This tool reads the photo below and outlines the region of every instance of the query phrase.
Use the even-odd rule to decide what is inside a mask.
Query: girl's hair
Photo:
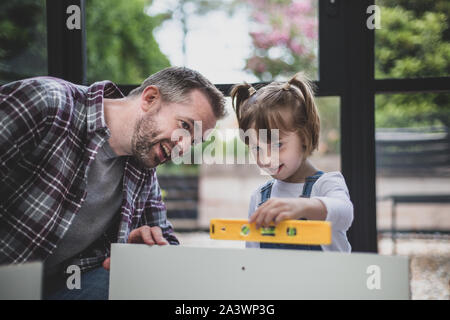
[[[237,116],[239,127],[245,131],[251,128],[258,130],[261,129],[267,129],[269,142],[270,142],[270,129],[278,129],[281,131],[296,132],[301,139],[305,147],[306,155],[310,155],[318,146],[320,126],[320,120],[317,108],[314,99],[314,93],[312,84],[303,74],[298,73],[286,82],[273,82],[257,90],[250,85],[246,83],[235,85],[231,91],[232,104]],[[243,142],[248,144],[248,140]]]

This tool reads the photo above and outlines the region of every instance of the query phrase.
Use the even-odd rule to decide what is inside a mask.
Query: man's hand
[[[128,243],[144,243],[148,245],[169,245],[168,241],[163,237],[161,228],[157,226],[152,227],[148,226],[142,226],[142,227],[132,230],[128,238]]]
[[[132,230],[128,238],[128,243],[143,243],[149,245],[169,245],[168,241],[163,237],[161,228],[157,226],[152,227],[148,226],[142,226],[142,227]],[[103,262],[103,266],[106,270],[110,270],[110,258],[108,258]]]

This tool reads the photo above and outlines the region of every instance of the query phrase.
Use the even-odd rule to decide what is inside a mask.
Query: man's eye
[[[189,131],[190,127],[190,125],[186,122],[182,121],[182,125],[183,129],[184,129]]]

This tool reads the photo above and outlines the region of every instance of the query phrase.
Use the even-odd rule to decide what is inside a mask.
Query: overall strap
[[[318,171],[312,176],[310,176],[305,179],[305,183],[303,189],[301,197],[304,197],[309,198],[311,194],[312,188],[315,183],[324,173],[323,171]]]
[[[267,249],[282,249],[301,250],[318,251],[322,251],[321,245],[298,245],[286,244],[268,243],[260,242],[260,248]],[[299,197],[304,197],[309,198],[311,193],[312,188],[314,183],[325,173],[321,171],[317,171],[313,176],[310,176],[305,179],[305,183],[303,189],[302,195]],[[274,180],[272,180],[267,183],[261,189],[261,201],[260,205],[266,201],[270,196],[272,187]]]
[[[266,183],[261,189],[260,191],[261,199],[258,205],[259,206],[269,199],[271,195],[271,192],[273,184],[276,181],[273,179],[266,182]]]

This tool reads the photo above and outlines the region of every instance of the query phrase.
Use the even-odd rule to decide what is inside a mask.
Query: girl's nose
[[[260,151],[262,150],[258,151],[257,160],[258,158],[258,165],[263,168],[270,167],[271,165],[271,158],[267,151]]]

